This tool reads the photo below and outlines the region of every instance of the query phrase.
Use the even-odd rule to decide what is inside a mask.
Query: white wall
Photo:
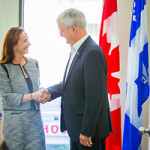
[[[129,38],[130,32],[131,18],[132,10],[133,0],[118,0],[118,5],[119,23],[120,49],[120,53],[121,73],[121,79],[120,84],[121,92],[121,96],[122,116],[122,128],[123,130],[125,106],[126,84],[126,74],[127,66]],[[5,34],[8,29],[14,26],[18,26],[19,24],[19,0],[0,0],[0,48],[1,48],[3,40]],[[148,119],[149,113],[148,100],[144,105],[145,125],[145,127],[148,127]],[[149,50],[150,48],[150,1],[147,0],[148,22],[149,45]],[[145,150],[149,149],[148,148],[148,135],[144,135],[143,137],[142,144],[142,148]]]
[[[1,17],[2,10],[2,6],[1,2],[2,4],[1,0],[0,1],[0,34],[1,32],[1,26],[2,22]]]
[[[18,26],[19,24],[19,0],[0,0],[0,49],[1,49],[3,41],[5,34],[9,28],[10,28],[14,26]]]

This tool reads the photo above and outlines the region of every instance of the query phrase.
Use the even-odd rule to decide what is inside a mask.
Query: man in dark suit
[[[71,48],[71,55],[66,68],[64,77],[63,82],[53,86],[47,88],[51,95],[51,99],[54,99],[60,96],[62,97],[61,104],[61,132],[67,130],[71,140],[70,144],[71,150],[105,150],[105,140],[112,130],[111,120],[107,89],[107,66],[105,57],[101,49],[92,39],[86,32],[86,20],[84,15],[81,11],[71,8],[61,13],[57,19],[58,27],[60,31],[60,35],[66,39],[66,43],[70,44]]]

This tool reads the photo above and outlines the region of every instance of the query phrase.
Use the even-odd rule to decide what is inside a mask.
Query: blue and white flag
[[[124,127],[123,140],[123,144],[122,149],[125,150],[141,150],[141,140],[142,136],[139,133],[138,129],[144,124],[142,108],[143,103],[148,99],[149,95],[149,74],[148,49],[148,45],[147,24],[147,15],[146,4],[146,0],[134,0],[133,5],[132,17],[131,26],[130,37],[129,46],[128,59],[127,80],[126,102],[125,111]]]

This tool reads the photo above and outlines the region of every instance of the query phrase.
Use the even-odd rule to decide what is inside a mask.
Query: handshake
[[[44,88],[40,89],[40,90],[36,92],[31,94],[31,98],[32,97],[31,99],[34,99],[36,101],[43,104],[51,100],[51,94],[49,90],[45,88]]]

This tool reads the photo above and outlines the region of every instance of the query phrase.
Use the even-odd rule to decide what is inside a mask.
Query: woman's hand
[[[51,96],[48,90],[46,89],[40,89],[40,90],[34,93],[32,93],[32,98],[38,102],[43,104],[50,100],[51,100]]]

